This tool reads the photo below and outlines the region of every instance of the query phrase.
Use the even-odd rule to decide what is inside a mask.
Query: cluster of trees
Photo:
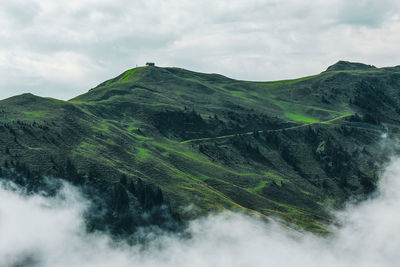
[[[20,145],[28,138],[33,138],[29,140],[33,139],[37,142],[44,142],[58,146],[62,137],[57,131],[50,131],[52,125],[57,125],[53,122],[49,123],[50,122],[46,122],[40,123],[35,121],[31,122],[21,121],[22,120],[17,120],[11,122],[0,124],[0,132],[3,130],[5,134],[7,130],[13,139],[15,144]]]
[[[127,176],[123,174],[120,180],[120,184],[136,197],[140,204],[142,208],[146,211],[151,211],[155,207],[165,205],[169,206],[169,203],[165,200],[162,192],[160,188],[155,187],[145,183],[139,178],[135,181],[128,181]]]
[[[50,196],[54,195],[61,186],[61,183],[57,180],[52,181],[51,183],[46,180],[45,177],[36,171],[32,171],[29,166],[24,163],[17,160],[10,161],[4,161],[3,166],[0,170],[0,178],[5,179],[11,181],[20,186],[24,188],[28,194],[32,193],[43,192]]]
[[[251,129],[265,130],[268,129],[276,129],[284,127],[284,122],[276,117],[271,117],[264,114],[250,113],[237,113],[232,111],[228,111],[225,115],[227,119],[229,119],[233,125],[236,125],[236,128],[242,130],[236,133],[247,132]]]
[[[380,125],[381,123],[381,119],[379,115],[377,114],[370,113],[366,113],[362,116],[361,116],[357,113],[355,113],[355,114],[347,118],[347,121],[354,122],[358,122],[367,123],[375,125]]]
[[[189,112],[183,111],[168,111],[160,112],[154,115],[154,125],[160,132],[162,134],[168,137],[172,136],[179,137],[185,139],[195,138],[207,136],[207,132],[209,129],[206,122],[203,119],[200,114],[199,114],[193,110]]]
[[[256,144],[252,144],[252,143],[241,136],[235,136],[232,141],[232,144],[245,158],[248,157],[254,160],[259,161],[264,161],[265,159],[264,155],[260,152],[259,146]]]
[[[382,89],[386,87],[380,80],[374,78],[369,79],[364,79],[358,82],[356,85],[353,99],[350,99],[350,103],[358,106],[364,110],[371,113],[378,114],[383,105],[388,105],[393,107],[397,106],[394,100],[390,97],[385,94],[385,90]]]
[[[288,126],[283,121],[275,117],[270,117],[264,114],[248,113],[240,113],[229,111],[223,113],[223,120],[219,118],[217,114],[210,115],[205,119],[195,111],[185,107],[185,110],[165,111],[154,114],[154,126],[164,135],[168,137],[178,137],[184,139],[189,139],[220,136],[232,134],[241,134],[246,133],[254,129],[259,130],[276,129]]]
[[[87,225],[89,231],[98,230],[108,230],[116,235],[128,236],[135,232],[139,226],[156,225],[165,229],[173,230],[180,226],[181,222],[179,216],[173,212],[168,201],[165,199],[161,189],[146,183],[139,179],[134,180],[130,179],[125,175],[122,175],[119,182],[111,182],[106,179],[98,172],[96,168],[92,168],[86,173],[80,173],[71,160],[67,160],[64,166],[56,166],[57,176],[77,186],[85,197],[92,202],[85,214]],[[10,162],[6,161],[0,169],[0,176],[4,179],[10,180],[26,188],[27,192],[45,192],[49,195],[55,195],[62,185],[61,180],[56,178],[44,179],[45,176],[31,170],[27,165],[17,161]]]
[[[27,121],[15,120],[15,121],[4,123],[1,124],[0,127],[3,127],[10,130],[12,129],[12,124],[17,125],[23,127],[30,127],[39,128],[46,131],[50,130],[49,125],[51,126],[55,126],[58,125],[54,122],[42,121],[44,122],[31,121],[33,122]]]
[[[362,186],[365,193],[371,193],[375,188],[374,179],[365,174],[358,168],[352,155],[341,146],[339,141],[325,135],[317,129],[310,126],[305,128],[302,133],[304,138],[303,140],[297,139],[297,142],[306,142],[313,152],[314,157],[320,164],[327,176],[343,190],[351,190],[353,191],[359,188],[353,184],[348,182],[350,177],[357,177],[360,185]],[[281,158],[296,171],[299,175],[312,184],[316,186],[322,186],[327,187],[327,183],[326,179],[320,181],[320,177],[312,177],[303,170],[299,161],[297,153],[290,145],[291,141],[286,139],[286,132],[266,132],[261,135],[269,146],[279,151]],[[352,128],[343,126],[343,131],[357,131]],[[300,134],[299,136],[290,138],[301,138]]]
[[[337,184],[340,188],[344,190],[348,189],[353,191],[359,189],[354,184],[349,184],[348,179],[353,176],[358,177],[359,182],[364,188],[364,192],[369,192],[373,191],[375,187],[370,178],[363,174],[356,165],[355,165],[351,155],[341,146],[336,142],[334,143],[331,139],[327,139],[327,141],[322,141],[320,144],[320,149],[316,149],[315,158],[320,162],[322,167],[328,176],[336,180]]]

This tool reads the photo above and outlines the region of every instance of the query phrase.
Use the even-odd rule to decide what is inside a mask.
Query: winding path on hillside
[[[278,129],[266,130],[261,130],[257,131],[258,133],[273,132],[295,129],[305,127],[310,125],[319,124],[328,124],[334,121],[342,119],[353,115],[355,114],[345,114],[325,121],[315,122],[304,123],[304,124],[293,126]],[[224,139],[233,137],[237,135],[238,134],[231,134],[229,135],[228,135],[213,137],[202,138],[185,140],[180,142],[182,144],[196,142],[207,141]],[[255,132],[254,131],[250,131],[252,132],[240,133],[240,135],[251,135]]]

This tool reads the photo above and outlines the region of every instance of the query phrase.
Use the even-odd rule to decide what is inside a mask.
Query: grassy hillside
[[[215,74],[204,74],[177,68],[141,67],[129,70],[69,101],[63,101],[26,94],[0,101],[0,160],[5,168],[14,168],[22,164],[35,172],[68,178],[67,164],[73,165],[81,184],[89,183],[97,187],[118,187],[118,194],[128,194],[131,209],[140,209],[139,203],[147,203],[140,194],[131,194],[130,186],[137,187],[142,183],[160,189],[173,210],[186,220],[216,210],[231,209],[255,213],[267,218],[278,216],[293,224],[316,232],[322,231],[329,218],[326,207],[339,206],[350,197],[362,198],[374,190],[377,166],[385,158],[377,153],[385,154],[380,147],[380,136],[385,132],[395,136],[399,134],[400,108],[400,71],[398,67],[381,69],[359,63],[339,62],[320,74],[299,79],[271,82],[257,82],[239,81]]]

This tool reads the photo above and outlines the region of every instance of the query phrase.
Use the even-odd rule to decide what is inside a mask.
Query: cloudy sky
[[[358,61],[379,66],[400,65],[400,5],[397,0],[311,0],[307,1],[295,0],[163,0],[74,0],[64,1],[42,0],[0,0],[0,99],[26,92],[63,99],[68,99],[85,92],[105,80],[115,76],[127,69],[151,60],[162,66],[175,66],[203,72],[220,73],[233,78],[252,80],[272,80],[292,78],[319,73],[338,60]]]

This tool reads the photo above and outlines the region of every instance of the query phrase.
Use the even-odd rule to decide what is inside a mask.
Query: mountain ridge
[[[384,131],[396,137],[399,133],[400,71],[396,68],[380,68],[364,67],[356,70],[352,64],[350,69],[340,70],[336,67],[317,75],[291,80],[268,82],[252,82],[236,80],[221,75],[198,73],[176,68],[142,67],[129,70],[68,101],[64,101],[25,94],[0,101],[0,143],[2,168],[15,168],[23,163],[32,171],[60,177],[68,177],[66,167],[69,163],[80,183],[98,187],[108,187],[125,196],[130,211],[140,212],[156,196],[149,193],[146,201],[132,189],[142,183],[151,187],[154,192],[161,189],[172,210],[185,220],[217,210],[231,209],[257,213],[267,217],[281,216],[286,222],[317,232],[325,232],[324,226],[331,219],[325,208],[333,203],[338,207],[349,197],[363,198],[375,189],[377,167],[371,163],[384,161],[385,157],[374,159],[383,152],[379,150],[380,136]],[[184,206],[192,202],[197,210],[189,213]]]
[[[356,62],[342,61],[343,60],[339,61],[333,65],[329,66],[326,71],[342,71],[361,70],[369,70],[378,69],[374,66]]]

